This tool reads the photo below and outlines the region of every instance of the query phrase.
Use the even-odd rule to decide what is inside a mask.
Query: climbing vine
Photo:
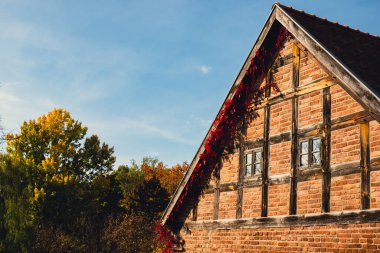
[[[251,103],[255,105],[260,104],[267,90],[273,88],[275,92],[279,92],[275,84],[268,82],[263,86],[259,87],[265,78],[274,57],[283,46],[283,44],[288,34],[287,30],[282,26],[278,32],[276,40],[263,44],[252,59],[248,68],[241,82],[235,88],[232,98],[228,98],[213,123],[211,130],[204,143],[204,150],[200,155],[197,163],[194,168],[193,172],[168,218],[172,222],[180,211],[186,197],[190,194],[196,194],[197,188],[203,190],[204,186],[202,187],[201,182],[208,182],[212,171],[220,165],[223,157],[225,157],[233,151],[237,144],[238,137],[243,131],[247,124],[256,118],[257,114],[251,112]],[[170,248],[173,242],[169,242],[166,252],[171,252]]]

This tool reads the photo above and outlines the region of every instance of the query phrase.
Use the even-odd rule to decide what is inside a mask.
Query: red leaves
[[[188,182],[175,206],[174,210],[171,212],[170,217],[173,218],[179,210],[185,198],[194,187],[199,185],[203,180],[205,176],[210,174],[215,167],[221,160],[224,153],[233,149],[239,129],[239,122],[244,119],[248,119],[247,113],[252,102],[259,104],[267,89],[273,88],[275,92],[279,92],[277,86],[273,83],[255,89],[255,85],[261,83],[264,79],[273,57],[280,49],[288,33],[284,27],[281,27],[279,31],[278,36],[274,44],[270,45],[264,45],[257,51],[255,57],[251,58],[251,63],[242,80],[244,80],[237,86],[233,98],[226,100],[223,107],[217,116],[214,122],[209,135],[205,141],[203,153],[200,154],[199,159]]]
[[[157,240],[162,243],[163,243],[164,249],[163,248],[163,253],[172,253],[173,251],[173,245],[174,237],[170,229],[158,223],[155,224],[155,229],[157,236]]]

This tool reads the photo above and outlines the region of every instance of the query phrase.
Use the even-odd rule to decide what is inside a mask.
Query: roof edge
[[[281,15],[276,15],[276,19],[298,40],[318,59],[332,74],[339,79],[341,86],[359,103],[380,123],[380,99],[375,92],[371,89],[369,85],[361,79],[338,58],[323,46],[313,35],[286,12],[279,3],[275,4],[287,18],[302,31],[302,35],[294,29],[294,27],[283,19]],[[307,37],[317,45],[313,47],[307,41],[306,43]],[[337,63],[340,68],[335,67],[333,63]],[[327,55],[331,59],[321,59],[323,58],[327,58]],[[322,50],[326,55],[321,55]],[[364,91],[360,90],[364,88]]]
[[[235,87],[239,84],[243,77],[250,63],[250,59],[254,56],[256,52],[260,47],[266,37],[268,32],[272,26],[275,20],[274,9],[275,11],[275,4],[274,4],[266,20],[265,24],[261,30],[259,35],[253,45],[251,50],[246,59],[238,74],[229,91],[221,106],[216,115],[213,121],[214,123],[216,118],[219,114],[223,108],[227,100],[233,96]],[[200,154],[204,151],[204,145],[207,138],[210,134],[213,125],[212,123],[207,132],[190,165],[188,170],[185,174],[178,186],[173,196],[163,214],[161,220],[161,224],[164,225],[166,224],[168,216],[172,211],[183,190],[183,188],[186,184],[190,177],[199,159]]]

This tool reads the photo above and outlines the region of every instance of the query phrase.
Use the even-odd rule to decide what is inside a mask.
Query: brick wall
[[[361,177],[359,173],[355,173],[357,174],[345,175],[346,176],[333,177],[331,183],[331,192],[330,199],[331,211],[340,211],[347,210],[360,209],[360,183]]]
[[[372,158],[376,157],[380,157],[380,125],[378,122],[374,121],[370,122],[370,148],[371,156]]]
[[[197,219],[200,220],[209,220],[213,219],[213,207],[214,195],[212,194],[203,194],[205,195],[201,197],[199,203],[198,201]]]
[[[219,219],[229,219],[236,218],[236,208],[237,196],[237,192],[235,191],[231,191],[229,192],[222,192],[220,193],[219,206]]]
[[[270,185],[269,187],[268,200],[268,216],[287,215],[289,212],[289,184],[282,184],[280,185]]]
[[[299,182],[298,184],[297,199],[297,214],[318,213],[322,212],[321,211],[322,193],[322,180],[320,176],[316,177],[318,178],[311,179],[308,181]]]
[[[271,136],[285,132],[290,132],[291,130],[292,109],[291,105],[291,100],[288,100],[271,106],[270,113],[270,134]]]
[[[358,103],[342,88],[338,85],[333,85],[330,90],[331,94],[331,102],[332,108],[331,115],[332,119],[340,117],[354,113],[359,112],[364,110],[362,106]]]
[[[291,142],[289,141],[285,141],[287,142],[283,142],[276,144],[272,144],[270,147],[269,171],[269,175],[272,176],[276,174],[289,172],[290,170],[290,163],[291,155],[290,151],[291,147]]]
[[[345,163],[355,161],[360,161],[360,125],[356,125],[348,127],[342,129],[331,131],[331,150],[332,148],[331,157],[331,163],[332,165]]]
[[[263,138],[263,109],[262,109],[255,111],[258,113],[258,117],[253,121],[252,121],[247,129],[247,134],[246,139],[249,140],[253,140],[259,138]]]
[[[259,252],[275,252],[280,253],[284,252],[289,253],[304,252],[355,253],[371,253],[380,252],[380,223],[370,223],[366,224],[339,225],[321,226],[295,226],[283,228],[255,228],[224,230],[192,230],[190,234],[181,233],[186,242],[185,247],[187,253],[202,252],[224,252],[228,253]]]
[[[322,69],[320,67],[314,57],[309,53],[307,51],[301,50],[300,55],[300,85],[302,85],[307,84],[320,79],[323,78],[327,77],[327,76],[326,72]]]
[[[371,172],[371,196],[371,208],[380,208],[380,171],[375,171]]]
[[[371,224],[317,226],[294,226],[286,228],[262,228],[219,230],[195,230],[190,234],[183,234],[186,244],[186,252],[319,252],[380,252],[380,224]],[[361,177],[360,173],[341,176],[332,176],[331,185],[330,207],[332,212],[338,212],[360,208],[360,185]],[[360,161],[360,153],[359,124],[348,126],[331,132],[331,166]],[[321,213],[322,191],[322,178],[321,171],[315,166],[317,173],[306,180],[298,182],[297,191],[297,215]],[[322,123],[322,89],[299,96],[299,129],[304,129],[312,125]],[[290,40],[285,43],[285,47],[280,53],[281,60],[277,61],[273,70],[273,78],[280,90],[289,92],[292,88],[292,54],[294,40]],[[268,186],[268,216],[272,217],[289,214],[289,207],[290,183],[287,181]],[[269,177],[278,177],[290,172],[291,141],[285,141],[270,145]],[[333,120],[354,113],[364,111],[363,107],[338,85],[334,85],[330,88]],[[291,132],[291,101],[287,100],[271,106],[270,136]],[[307,52],[301,50],[300,69],[300,86],[328,77],[324,70],[320,68],[314,57]],[[248,188],[243,188],[242,217],[247,218],[261,217],[262,186]],[[220,192],[219,207],[219,220],[235,219],[236,213],[237,191]],[[230,160],[223,163],[220,183],[237,183],[238,179],[239,160],[237,152],[230,156]],[[204,195],[198,206],[198,222],[213,219],[213,209],[214,193]],[[380,158],[380,124],[372,120],[370,124],[370,142],[371,158]],[[254,140],[263,138],[263,108],[257,111],[259,117],[250,124],[247,130],[247,140]],[[371,171],[371,208],[380,208],[380,171]]]
[[[312,92],[299,97],[299,107],[298,124],[299,128],[300,128],[322,122],[322,91],[318,90],[319,91]]]
[[[229,159],[225,160],[223,163],[220,174],[220,183],[232,182],[236,182],[238,178],[238,172],[239,156],[238,152],[235,153],[229,156]]]
[[[294,41],[290,40],[291,41],[287,41],[284,45],[284,48],[280,52],[274,68],[273,69],[273,80],[276,84],[279,90],[283,91],[287,90],[292,87],[292,53]],[[276,95],[272,93],[272,96]]]
[[[261,187],[255,187],[253,188],[244,188],[243,191],[243,199],[242,216],[243,218],[260,217],[261,215]]]

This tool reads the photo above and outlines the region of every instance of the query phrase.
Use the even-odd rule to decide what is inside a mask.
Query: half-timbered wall
[[[191,232],[183,233],[186,243],[186,252],[210,252],[217,249],[221,252],[242,252],[246,249],[263,249],[273,251],[278,247],[290,247],[296,252],[298,247],[306,246],[310,248],[337,243],[346,243],[349,237],[352,243],[359,243],[370,239],[364,234],[378,231],[379,225],[370,223],[356,227],[352,225],[340,226],[334,228],[326,226],[317,229],[299,226],[295,222],[291,235],[288,228],[269,228],[284,221],[275,217],[294,215],[295,219],[307,223],[301,215],[318,215],[322,213],[333,214],[343,211],[354,211],[380,207],[380,171],[374,168],[380,168],[380,124],[373,120],[355,100],[321,66],[312,55],[293,39],[288,39],[267,76],[278,86],[280,94],[272,92],[264,100],[262,104],[255,108],[258,116],[247,128],[246,138],[238,149],[224,162],[220,172],[220,179],[213,182],[198,203],[196,221],[188,222]],[[320,140],[320,160],[314,164],[309,161],[308,166],[301,166],[301,142],[308,141],[310,146],[314,140]],[[262,153],[261,174],[245,176],[245,154],[250,151]],[[223,223],[236,219],[251,222],[252,228],[233,229],[240,223]],[[254,218],[273,217],[269,222],[268,228],[258,226]],[[255,245],[246,238],[253,238],[268,241],[268,245]],[[284,236],[290,236],[283,243]]]

